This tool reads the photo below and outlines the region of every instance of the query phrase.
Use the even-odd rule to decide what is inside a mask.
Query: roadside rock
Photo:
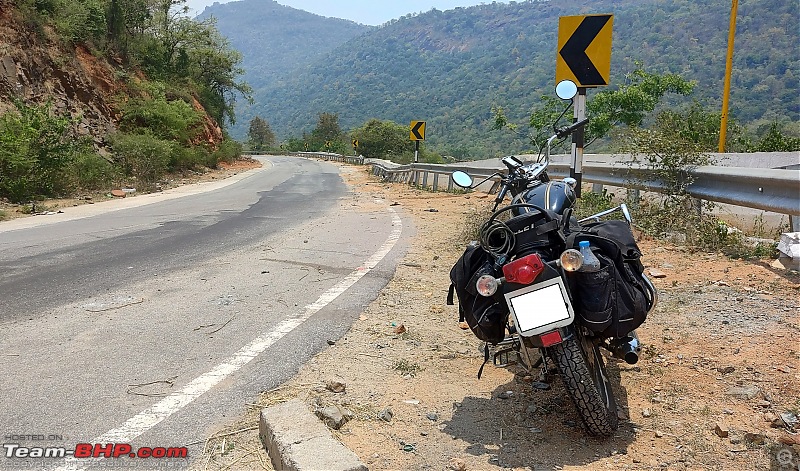
[[[346,390],[346,384],[343,383],[338,381],[332,380],[334,381],[328,381],[326,384],[326,389],[334,393],[344,393]]]
[[[385,408],[385,409],[378,413],[378,418],[386,422],[391,422],[394,415],[391,409],[392,408]]]
[[[467,471],[467,466],[464,460],[457,458],[452,458],[449,463],[447,469],[453,471]]]
[[[355,415],[349,410],[336,405],[332,405],[316,411],[316,415],[331,429],[338,430],[351,419]]]
[[[758,387],[754,385],[743,385],[745,386],[734,387],[727,390],[726,395],[735,397],[741,399],[750,400],[756,397],[760,391]]]

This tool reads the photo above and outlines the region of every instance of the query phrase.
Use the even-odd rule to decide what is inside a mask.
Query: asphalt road
[[[147,468],[184,466],[200,454],[205,438],[219,425],[242,413],[244,405],[263,391],[279,386],[313,355],[344,334],[361,311],[391,278],[410,230],[386,202],[366,201],[348,191],[334,165],[300,158],[264,157],[264,168],[237,177],[235,182],[204,187],[209,191],[135,198],[78,209],[71,215],[45,216],[0,224],[0,390],[4,396],[0,408],[0,469],[130,466]],[[188,459],[164,460],[129,458],[93,461],[34,457],[34,447],[75,449],[77,443],[129,443],[133,452],[142,447],[188,447]]]

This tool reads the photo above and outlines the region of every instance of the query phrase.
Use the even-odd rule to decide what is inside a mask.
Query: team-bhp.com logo
[[[18,444],[3,444],[5,457],[18,459],[29,458],[76,458],[80,459],[101,458],[119,458],[123,457],[148,459],[179,458],[186,458],[189,450],[185,447],[141,447],[135,448],[128,444],[96,444],[82,443],[76,445],[74,451],[63,447],[29,447]]]

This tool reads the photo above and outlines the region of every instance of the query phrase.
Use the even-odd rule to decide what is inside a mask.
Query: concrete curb
[[[300,399],[293,400],[263,409],[260,414],[259,435],[271,459],[274,468],[278,471],[369,471],[354,453],[333,437],[327,427],[312,414]]]

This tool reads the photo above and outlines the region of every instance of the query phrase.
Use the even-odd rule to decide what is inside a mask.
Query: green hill
[[[485,157],[525,150],[527,143],[490,129],[492,105],[501,105],[512,120],[522,124],[541,95],[553,93],[558,17],[566,15],[609,13],[615,14],[611,84],[619,83],[638,60],[644,63],[647,71],[678,73],[699,84],[691,99],[698,99],[710,109],[720,110],[730,9],[730,0],[597,0],[590,3],[567,0],[498,3],[406,16],[357,36],[318,58],[307,57],[306,66],[276,81],[265,80],[255,87],[255,105],[241,108],[235,134],[242,136],[248,119],[259,114],[267,120],[281,139],[312,130],[320,112],[338,113],[343,129],[359,126],[372,117],[404,123],[414,120],[428,120],[427,145],[456,157]],[[741,0],[739,8],[731,104],[732,116],[744,124],[775,120],[796,121],[800,118],[798,95],[800,20],[797,3],[780,0]],[[227,31],[234,45],[255,34],[283,34],[293,26],[283,24],[254,31],[248,24],[239,23],[236,31]],[[243,49],[246,62],[263,64],[273,61],[273,51],[265,47],[259,57]],[[215,12],[223,32],[229,5],[216,6]],[[288,35],[287,40],[299,41],[301,36]]]
[[[340,45],[374,28],[346,20],[324,17],[282,5],[273,0],[243,0],[223,4],[215,3],[207,8],[199,15],[198,19],[215,18],[217,29],[230,40],[232,46],[243,54],[242,66],[245,71],[244,79],[256,90],[257,102],[265,87],[273,88],[284,84],[297,70],[317,61]]]

